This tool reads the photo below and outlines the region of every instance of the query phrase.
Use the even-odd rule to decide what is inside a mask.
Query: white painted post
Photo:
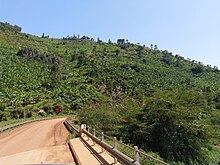
[[[90,129],[88,126],[88,131],[89,133]]]
[[[93,136],[96,137],[96,131],[94,127],[93,132]],[[95,145],[95,141],[93,139],[93,145]]]
[[[115,136],[113,140],[114,146],[114,148],[117,149],[117,140]],[[118,162],[117,158],[115,156],[114,158],[114,164],[117,164]]]
[[[138,146],[134,146],[134,157],[135,163],[133,164],[137,165],[140,165],[139,160],[139,153]]]
[[[93,135],[95,138],[96,134],[96,131],[94,127],[93,131]]]
[[[82,136],[83,134],[83,129],[86,129],[86,124],[81,124],[80,131],[80,137],[84,137]]]
[[[114,144],[114,148],[117,149],[117,138],[115,136],[113,140]]]
[[[89,136],[87,136],[87,140],[89,141]],[[88,126],[88,132],[89,134],[89,130],[90,130]]]
[[[104,142],[104,132],[101,132],[101,141]],[[103,147],[101,147],[101,153],[105,152],[104,151]]]

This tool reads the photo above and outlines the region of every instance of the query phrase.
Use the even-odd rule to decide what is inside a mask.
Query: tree
[[[5,103],[1,103],[0,101],[0,122],[3,121],[7,120],[6,113],[4,112],[6,108],[6,104]]]
[[[75,61],[76,57],[76,49],[72,54],[70,62],[71,62]]]
[[[117,43],[118,45],[122,45],[125,44],[125,39],[117,39]]]
[[[100,40],[99,36],[97,39],[97,43],[101,43],[103,41],[101,40]]]
[[[52,63],[50,68],[51,72],[51,79],[54,86],[58,84],[57,83],[60,81],[61,75],[61,61],[60,57],[54,55],[52,58]]]
[[[119,49],[115,50],[116,57],[117,56],[118,56],[120,52],[120,50]]]
[[[97,50],[96,46],[93,46],[92,53],[95,57],[96,55],[96,50]]]
[[[0,111],[0,123],[2,121],[6,121],[7,120],[6,113]]]
[[[161,93],[154,94],[154,97],[148,98],[145,103],[145,106],[142,111],[142,114],[137,115],[137,120],[140,123],[132,124],[135,131],[130,133],[133,134],[135,144],[140,146],[146,148],[150,147],[154,152],[159,152],[162,157],[166,159],[178,162],[178,161],[183,162],[186,164],[208,164],[213,161],[211,157],[209,157],[207,153],[215,151],[212,149],[213,143],[213,139],[217,138],[214,129],[210,124],[204,125],[204,121],[210,121],[206,111],[207,102],[202,94],[195,92],[189,91],[180,93],[172,91],[172,93],[163,94]],[[178,97],[178,101],[174,98]]]
[[[195,67],[191,68],[192,73],[195,74],[201,73],[203,70],[203,65],[196,65]]]
[[[21,32],[22,28],[16,25],[13,25],[15,26],[8,24],[10,23],[4,22],[6,23],[0,22],[0,31],[8,31],[17,32]]]
[[[172,62],[172,56],[166,53],[162,56],[162,59],[160,60],[166,64],[170,65]]]

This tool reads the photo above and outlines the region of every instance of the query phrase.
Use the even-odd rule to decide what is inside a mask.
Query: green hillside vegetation
[[[124,40],[118,40],[118,43],[104,42],[99,39],[95,41],[87,36],[80,37],[68,36],[61,39],[50,38],[44,34],[40,37],[22,33],[20,26],[13,26],[7,23],[0,23],[0,122],[5,120],[27,118],[38,115],[38,110],[43,109],[49,115],[54,115],[54,107],[57,105],[61,106],[62,114],[77,114],[80,123],[85,123],[103,131],[111,136],[115,136],[127,144],[136,145],[148,152],[155,152],[166,161],[172,164],[208,164],[216,164],[220,159],[220,153],[215,145],[220,143],[220,71],[217,67],[205,66],[200,62],[183,58],[179,55],[174,55],[166,50],[159,50],[156,45],[148,47],[144,45],[134,44]]]

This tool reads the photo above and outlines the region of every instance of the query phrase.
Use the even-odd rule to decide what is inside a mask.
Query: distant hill
[[[119,39],[116,43],[110,42],[103,42],[99,39],[96,41],[86,36],[80,38],[75,36],[68,36],[61,39],[51,38],[44,34],[40,37],[22,33],[20,26],[13,26],[7,23],[0,23],[0,121],[12,118],[22,118],[37,115],[38,109],[44,109],[47,114],[53,114],[55,105],[61,106],[62,113],[68,114],[77,113],[80,121],[96,126],[122,138],[127,143],[137,144],[147,150],[158,152],[161,157],[171,162],[183,162],[187,164],[206,164],[217,161],[216,150],[210,146],[219,143],[220,117],[220,72],[217,67],[205,66],[200,62],[185,59],[179,55],[174,55],[166,50],[159,50],[155,44],[148,47],[144,45],[133,44],[123,39]],[[99,114],[107,118],[98,120]]]

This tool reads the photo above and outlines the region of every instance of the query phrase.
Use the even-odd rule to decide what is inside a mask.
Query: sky
[[[114,42],[119,38],[124,38],[130,40],[128,42],[144,44],[149,47],[152,44],[157,45],[160,50],[167,50],[171,52],[193,60],[199,61],[220,68],[220,0],[0,0],[0,22],[8,22],[22,27],[22,32],[40,36],[44,33],[52,37],[60,38],[75,34],[81,36],[85,35],[95,39],[99,38],[104,41],[110,40]]]

